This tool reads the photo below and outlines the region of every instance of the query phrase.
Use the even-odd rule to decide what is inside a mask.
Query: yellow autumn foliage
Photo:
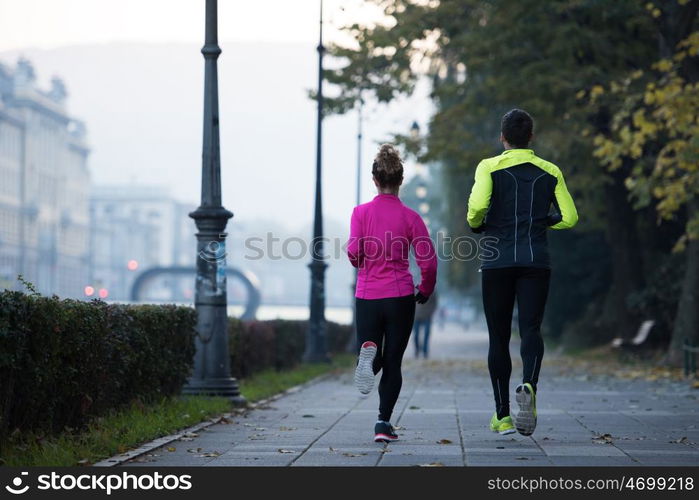
[[[595,155],[608,170],[616,170],[625,158],[638,161],[650,157],[653,168],[633,168],[625,184],[633,194],[642,195],[638,190],[650,188],[650,193],[657,201],[656,207],[660,219],[669,219],[684,206],[688,199],[699,195],[699,82],[686,81],[681,74],[681,66],[686,58],[699,56],[699,32],[695,32],[679,44],[673,58],[657,61],[653,66],[657,73],[657,77],[639,89],[632,84],[642,75],[636,73],[622,82],[615,82],[609,89],[623,100],[623,107],[613,116],[610,135],[597,135],[594,139]],[[676,245],[676,250],[682,250],[688,238],[699,238],[699,214],[691,214],[685,234]],[[605,89],[590,89],[591,101],[603,94]]]

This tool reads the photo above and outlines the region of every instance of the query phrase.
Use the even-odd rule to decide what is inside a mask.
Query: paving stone
[[[547,465],[551,465],[551,460],[547,457],[543,455],[539,456],[525,455],[526,454],[504,456],[490,453],[486,454],[473,454],[466,453],[466,464],[470,466],[516,466],[527,467]]]
[[[594,457],[624,456],[625,454],[619,449],[611,445],[603,444],[597,445],[589,445],[585,446],[581,445],[575,445],[571,446],[567,445],[542,445],[542,448],[547,456],[581,456],[588,457],[588,460]]]
[[[453,466],[467,466],[542,466],[699,465],[699,393],[688,388],[687,384],[670,381],[622,380],[613,378],[564,373],[552,363],[544,362],[539,387],[539,422],[532,438],[515,434],[503,436],[490,432],[488,425],[494,409],[487,367],[487,334],[476,328],[464,331],[452,326],[434,333],[431,360],[405,359],[403,389],[392,416],[401,440],[386,445],[373,443],[373,428],[378,412],[377,388],[365,398],[354,390],[351,372],[324,379],[248,412],[202,430],[192,441],[176,441],[123,465],[137,466],[412,466],[434,464]],[[513,367],[512,392],[521,374],[517,342],[512,342]],[[592,440],[608,433],[613,444],[597,444]]]
[[[417,455],[403,455],[385,454],[378,465],[382,466],[464,466],[461,456],[437,454]]]
[[[588,466],[592,465],[597,466],[638,466],[640,463],[631,459],[627,456],[614,456],[594,457],[594,464],[592,464],[589,456],[550,456],[549,458],[554,466]]]

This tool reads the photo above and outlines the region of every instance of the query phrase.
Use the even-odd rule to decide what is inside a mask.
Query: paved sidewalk
[[[566,465],[699,465],[699,390],[689,388],[687,383],[667,381],[625,380],[574,372],[564,363],[557,363],[555,357],[545,360],[539,387],[539,424],[533,437],[515,435],[501,436],[489,432],[487,426],[493,411],[492,395],[485,360],[488,339],[483,332],[448,327],[446,331],[434,331],[432,360],[412,360],[412,344],[406,354],[403,389],[392,419],[401,440],[387,445],[373,444],[373,426],[377,418],[378,396],[376,390],[363,399],[353,386],[350,373],[323,380],[228,422],[215,425],[124,464],[128,466],[390,466],[440,465],[448,466],[479,465],[524,466]],[[522,365],[514,362],[512,388],[516,385]],[[517,359],[518,345],[513,345],[513,360]]]

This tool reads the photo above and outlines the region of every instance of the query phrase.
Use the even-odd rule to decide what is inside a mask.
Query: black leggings
[[[374,361],[374,374],[383,370],[378,389],[380,400],[378,420],[389,421],[402,386],[401,362],[408,343],[413,325],[415,309],[415,300],[413,294],[408,296],[377,299],[356,299],[357,347],[357,353],[364,342],[371,341],[375,343],[378,348],[376,357]]]
[[[523,383],[529,382],[536,389],[544,348],[540,330],[549,288],[550,270],[546,268],[522,267],[509,267],[482,270],[482,289],[484,310],[489,332],[489,344],[488,365],[493,388],[498,418],[509,415],[509,383],[512,367],[509,348],[512,318],[515,298],[517,298],[519,326],[521,341],[520,351],[523,364]]]

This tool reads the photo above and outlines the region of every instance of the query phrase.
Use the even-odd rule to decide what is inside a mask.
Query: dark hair
[[[501,123],[501,129],[504,139],[512,146],[516,148],[523,148],[527,147],[532,137],[534,124],[531,116],[526,111],[516,108],[507,112],[503,117]]]
[[[403,180],[403,166],[402,161],[398,152],[392,144],[383,144],[380,148],[374,160],[372,167],[372,173],[382,188],[394,188],[400,186]]]

